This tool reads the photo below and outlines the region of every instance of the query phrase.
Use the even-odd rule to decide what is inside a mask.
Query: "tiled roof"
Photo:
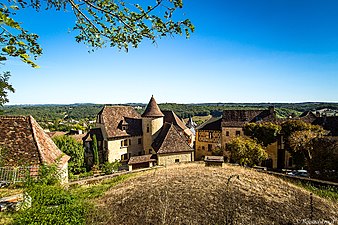
[[[193,135],[193,134],[189,128],[185,126],[185,125],[181,119],[172,111],[166,110],[162,111],[162,112],[164,115],[164,122],[171,123],[175,125],[177,129],[184,131],[186,135],[191,136],[189,135]]]
[[[85,134],[76,134],[72,135],[67,135],[73,138],[77,141],[82,143],[83,138],[87,135]]]
[[[103,141],[103,137],[102,132],[100,128],[91,128],[89,132],[88,131],[86,135],[85,133],[85,136],[81,139],[84,141],[92,141],[93,136],[96,135],[97,142],[98,141]]]
[[[164,123],[163,127],[161,129],[159,134],[155,139],[152,145],[152,146],[157,153],[158,154],[174,153],[187,152],[193,151],[193,150],[188,144],[185,138],[182,136],[180,134],[173,124],[168,123]]]
[[[214,130],[221,131],[221,127],[222,117],[213,117],[211,118],[196,128],[196,130]]]
[[[274,110],[272,108],[268,110],[225,110],[223,111],[222,120],[222,126],[227,127],[242,127],[245,123],[254,122],[275,122],[276,118]]]
[[[302,113],[299,117],[299,118],[305,122],[312,123],[317,119],[317,116],[313,113],[310,111],[306,111]]]
[[[142,113],[142,117],[162,117],[164,116],[156,102],[153,96],[152,96],[143,114]]]
[[[223,163],[224,161],[224,157],[222,156],[205,156],[205,157],[204,161],[207,162],[219,162]]]
[[[58,131],[54,131],[50,132],[45,132],[52,138],[57,136],[61,136],[66,134],[68,132]]]
[[[130,136],[142,136],[142,121],[140,117],[139,113],[137,113],[135,109],[130,106],[106,106],[99,112],[98,117],[102,117],[102,122],[99,118],[97,122],[103,124],[109,138],[115,137]],[[122,128],[127,125],[125,130]]]
[[[1,163],[6,166],[38,165],[42,163],[50,164],[55,163],[65,164],[70,158],[70,157],[60,151],[51,139],[31,116],[0,116],[0,151]]]
[[[129,160],[128,165],[138,164],[142,163],[151,162],[156,162],[156,155],[148,154],[147,155],[135,156],[131,157]]]

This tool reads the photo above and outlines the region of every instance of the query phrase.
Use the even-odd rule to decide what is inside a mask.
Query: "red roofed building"
[[[70,157],[63,153],[61,151],[35,120],[32,116],[0,116],[0,166],[6,167],[37,166],[44,164],[50,165],[53,164],[57,164],[59,168],[62,172],[61,176],[63,181],[67,181],[68,177],[68,161]]]
[[[175,137],[176,143],[171,141],[174,145],[169,154],[173,155],[178,152],[178,158],[173,159],[169,162],[167,159],[167,163],[175,163],[175,161],[193,161],[193,150],[189,143],[192,144],[194,137],[192,133],[177,116],[174,112],[170,111],[162,112],[156,102],[153,96],[152,96],[142,116],[131,106],[105,106],[99,113],[97,117],[97,127],[102,135],[102,140],[97,139],[99,148],[100,162],[113,162],[117,160],[124,162],[130,161],[132,168],[137,168],[141,165],[150,165],[159,154],[158,149],[158,145],[153,144],[161,137]],[[92,138],[91,131],[85,136],[84,140],[86,148],[86,152],[90,152]],[[187,159],[180,158],[182,150],[190,153]],[[144,155],[155,155],[156,157],[138,157],[130,160],[130,158]],[[164,138],[165,142],[161,144],[162,147],[169,144],[168,139]],[[179,143],[183,143],[185,148],[181,149]],[[170,124],[174,127],[171,129],[166,129]]]

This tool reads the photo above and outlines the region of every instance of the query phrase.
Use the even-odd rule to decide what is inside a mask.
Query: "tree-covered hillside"
[[[325,108],[338,110],[338,103],[214,103],[192,104],[163,103],[158,106],[163,110],[173,110],[178,115],[183,118],[186,118],[190,116],[205,116],[207,115],[220,116],[222,111],[226,109],[266,109],[270,106],[274,106],[279,117],[285,117],[294,113],[299,114],[308,110],[316,110]],[[103,106],[102,104],[92,104],[89,103],[85,104],[57,105],[9,105],[3,107],[3,114],[8,115],[31,115],[40,121],[53,120],[68,118],[77,120],[84,119],[94,119]],[[135,107],[138,112],[142,113],[146,105],[141,103],[128,103],[124,105],[129,105]]]

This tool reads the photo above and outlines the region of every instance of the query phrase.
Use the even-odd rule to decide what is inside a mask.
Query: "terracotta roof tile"
[[[142,163],[151,162],[156,162],[156,155],[148,154],[147,155],[135,156],[131,157],[128,163],[128,165],[138,164]]]
[[[142,113],[142,117],[162,117],[164,116],[156,102],[153,96],[152,96],[143,114]]]
[[[90,130],[90,131],[86,133],[84,137],[81,139],[84,141],[92,141],[93,136],[96,135],[96,137],[97,141],[101,141],[105,140],[103,138],[102,132],[100,128],[93,128],[91,129]]]
[[[70,157],[61,152],[51,139],[31,116],[0,116],[0,148],[1,162],[6,166],[39,165],[37,164],[46,163],[48,164],[57,163],[63,164],[68,161]]]
[[[182,131],[188,136],[189,136],[193,135],[192,131],[187,127],[185,125],[181,119],[172,111],[166,110],[162,111],[162,112],[164,115],[164,122],[171,123],[175,125],[176,127],[177,128]]]
[[[196,128],[198,130],[214,130],[221,131],[221,127],[222,117],[213,117],[211,118]]]
[[[104,126],[108,136],[108,138],[116,137],[129,136],[142,136],[142,121],[140,116],[135,109],[130,106],[106,106],[98,113],[98,119],[97,123],[102,123]],[[122,128],[127,125],[125,130]]]
[[[173,124],[165,123],[161,129],[159,134],[155,139],[152,145],[152,146],[157,153],[158,154],[175,153],[184,152],[188,152],[193,151],[193,150],[188,144],[185,138],[182,136],[180,134]]]
[[[275,112],[274,111],[272,107],[271,109],[267,110],[225,110],[223,111],[222,120],[222,126],[227,127],[242,127],[245,123],[254,122],[275,122],[276,120]]]

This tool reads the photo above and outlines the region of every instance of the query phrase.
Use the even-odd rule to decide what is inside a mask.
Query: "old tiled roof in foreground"
[[[99,113],[97,123],[104,124],[105,129],[109,138],[115,137],[132,136],[142,136],[142,122],[141,118],[139,114],[135,109],[130,106],[105,106]],[[126,127],[125,131],[123,127]]]
[[[152,145],[152,146],[157,153],[157,154],[176,153],[185,152],[189,152],[193,151],[193,150],[188,144],[185,138],[182,136],[180,134],[173,124],[167,123],[165,123],[161,129],[159,134],[155,139]]]
[[[164,116],[156,102],[153,96],[152,96],[143,114],[142,113],[142,117],[162,117]]]
[[[0,116],[0,163],[6,166],[37,165],[43,163],[50,164],[55,163],[64,164],[71,158],[60,151],[51,139],[31,116]]]

